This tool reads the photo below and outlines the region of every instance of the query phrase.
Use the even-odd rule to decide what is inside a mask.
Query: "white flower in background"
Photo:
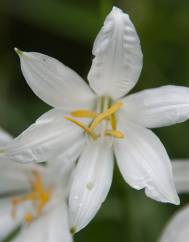
[[[173,175],[176,187],[177,192],[180,193],[189,193],[189,160],[187,159],[177,159],[172,161],[173,171]]]
[[[78,158],[69,200],[69,205],[72,226],[77,231],[84,227],[93,217],[106,197],[111,185],[113,169],[113,159],[115,155],[120,170],[126,182],[135,189],[145,189],[146,195],[158,201],[179,204],[179,199],[177,195],[173,181],[171,163],[164,146],[153,132],[148,129],[165,126],[185,121],[189,116],[189,88],[174,86],[165,86],[144,91],[124,97],[137,83],[142,67],[143,60],[139,38],[129,16],[115,6],[107,17],[103,26],[95,41],[93,49],[94,59],[88,76],[89,86],[73,71],[55,59],[39,53],[16,50],[20,57],[22,72],[27,82],[36,95],[54,108],[41,117],[9,146],[8,153],[11,158],[21,162],[46,161],[58,156],[66,156],[71,160]]]
[[[188,242],[189,240],[189,205],[188,205],[183,208],[179,210],[178,211],[171,219],[168,223],[163,231],[163,232],[159,241],[160,242]],[[185,160],[179,159],[181,160],[173,160],[173,172],[176,186],[178,193],[189,193],[189,160]]]
[[[36,164],[20,164],[10,161],[2,155],[0,157],[0,240],[2,240],[21,225],[21,229],[17,236],[10,241],[17,242],[65,242],[72,242],[72,237],[70,230],[68,216],[68,211],[66,202],[68,191],[67,183],[69,170],[64,174],[60,171],[60,176],[56,169],[50,167],[46,167]],[[9,136],[1,130],[0,133],[0,148],[1,144],[5,145],[9,139]],[[61,178],[63,174],[64,179]]]

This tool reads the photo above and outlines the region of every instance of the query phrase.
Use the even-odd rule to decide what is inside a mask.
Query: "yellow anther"
[[[28,213],[24,215],[24,221],[28,223],[31,223],[33,220],[33,215],[30,213]]]
[[[24,195],[24,196],[18,198],[16,197],[11,198],[11,202],[12,206],[11,216],[14,218],[16,218],[16,216],[17,210],[16,210],[18,205],[19,205],[26,201],[34,201],[36,199],[36,195],[33,191],[32,193]]]
[[[117,102],[110,107],[110,108],[105,111],[101,113],[95,118],[90,126],[90,130],[92,130],[96,128],[99,123],[103,121],[103,120],[107,118],[119,110],[123,105],[123,103],[119,101],[120,102]]]
[[[88,110],[80,109],[82,110],[77,110],[70,113],[72,115],[70,116],[81,118],[95,118],[98,114],[95,112]]]
[[[111,121],[111,125],[113,130],[116,130],[117,122],[116,123],[116,118],[115,114],[112,114],[110,121]]]
[[[109,136],[113,136],[113,137],[121,139],[124,138],[124,134],[122,132],[115,130],[106,130],[105,133],[105,135]]]
[[[33,171],[34,180],[32,182],[31,180],[33,190],[32,192],[23,196],[17,197],[11,199],[12,206],[12,210],[11,214],[14,219],[16,216],[16,210],[17,206],[27,201],[32,201],[36,212],[35,216],[39,216],[42,212],[44,208],[49,201],[51,197],[52,193],[52,189],[50,188],[46,190],[42,181],[42,179],[40,175],[37,171]],[[24,220],[27,222],[31,222],[33,219],[33,215],[30,213],[26,213],[24,216]]]
[[[87,133],[95,140],[98,138],[96,134],[92,131],[90,131],[92,130],[80,122],[70,117],[65,116],[65,120],[66,119],[74,123],[83,129],[85,129],[83,130]]]
[[[52,189],[50,188],[47,190],[46,191],[43,185],[42,180],[42,179],[39,173],[35,171],[33,171],[34,178],[35,178],[32,184],[33,185],[33,189],[35,192],[36,198],[35,198],[37,202],[37,212],[39,216],[42,212],[45,206],[49,201],[51,197],[52,191]]]

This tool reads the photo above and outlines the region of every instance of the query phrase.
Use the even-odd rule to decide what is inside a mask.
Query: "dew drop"
[[[94,184],[91,182],[89,182],[86,186],[88,190],[91,190],[93,188]]]
[[[79,208],[80,208],[84,205],[82,203],[79,203]]]
[[[74,196],[74,200],[78,200],[79,197],[76,195]]]

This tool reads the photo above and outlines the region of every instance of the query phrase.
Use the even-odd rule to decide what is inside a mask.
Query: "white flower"
[[[71,217],[71,223],[77,232],[84,227],[93,217],[106,197],[112,181],[113,165],[113,156],[115,155],[120,170],[126,182],[136,189],[145,189],[146,195],[158,201],[179,204],[179,199],[177,195],[173,181],[171,164],[165,148],[158,138],[149,128],[161,127],[185,121],[189,116],[189,88],[174,86],[166,86],[144,91],[124,97],[135,85],[139,77],[142,67],[142,53],[138,36],[129,16],[115,6],[107,17],[103,26],[95,41],[93,49],[94,59],[88,77],[90,87],[73,71],[58,61],[42,54],[31,52],[23,52],[17,49],[16,50],[20,57],[22,72],[27,82],[36,95],[54,108],[41,117],[11,144],[8,151],[11,158],[22,162],[44,160],[49,160],[53,157],[60,156],[73,160],[79,158],[77,163],[69,200],[69,206]]]
[[[159,241],[160,242],[188,242],[189,234],[189,205],[187,205],[176,213],[171,219],[168,223],[163,231],[163,232]],[[189,160],[179,159],[181,160],[173,160],[172,165],[173,163],[173,171],[176,187],[178,192],[181,193],[189,193]]]
[[[0,240],[4,239],[14,230],[19,226],[21,226],[21,230],[16,237],[10,241],[17,242],[65,242],[73,242],[70,230],[67,205],[66,201],[68,192],[67,184],[66,180],[68,179],[69,169],[64,175],[62,172],[58,173],[55,167],[46,167],[36,164],[20,164],[10,161],[2,155],[0,157],[0,236]],[[7,145],[10,140],[9,136],[1,130],[0,133],[0,144]],[[62,176],[65,178],[62,180]]]
[[[173,172],[174,179],[176,187],[177,192],[180,193],[189,193],[189,160],[187,159],[179,159],[175,160],[172,160]]]

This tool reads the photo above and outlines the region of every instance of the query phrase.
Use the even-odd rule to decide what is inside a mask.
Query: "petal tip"
[[[175,204],[174,202],[175,205],[180,205],[180,200],[178,196],[175,200]]]
[[[16,47],[14,49],[16,53],[20,56],[23,54],[23,51],[22,51]]]
[[[77,231],[76,226],[72,226],[70,229],[70,232],[73,236]]]
[[[129,16],[127,13],[118,7],[117,6],[113,6],[112,9],[112,11],[111,12],[120,14],[124,14]]]
[[[180,199],[178,195],[176,194],[174,198],[171,200],[170,199],[170,203],[174,204],[175,205],[180,205]]]

